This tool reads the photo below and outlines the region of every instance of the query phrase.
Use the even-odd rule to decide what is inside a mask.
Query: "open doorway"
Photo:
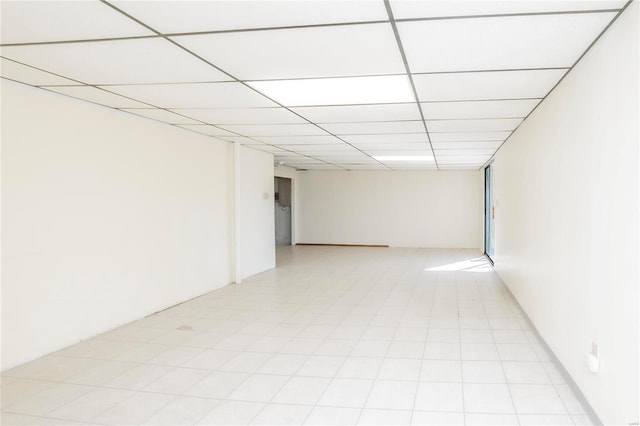
[[[284,246],[292,244],[292,181],[290,178],[274,177],[274,183],[275,195],[274,199],[275,215],[275,237],[276,245]]]
[[[488,165],[484,170],[484,177],[485,189],[484,193],[485,197],[484,204],[485,207],[484,212],[484,253],[493,264],[495,233],[494,219],[495,219],[493,198],[492,189],[492,166]]]

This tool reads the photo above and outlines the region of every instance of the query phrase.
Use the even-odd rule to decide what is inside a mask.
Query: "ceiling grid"
[[[490,162],[497,151],[577,63],[631,1],[614,0],[498,1],[434,0],[330,0],[172,1],[10,1],[2,1],[1,77],[162,122],[211,137],[213,141],[240,142],[252,148],[273,153],[275,162],[304,170],[477,170]]]

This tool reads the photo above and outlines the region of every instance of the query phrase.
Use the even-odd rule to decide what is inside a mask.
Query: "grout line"
[[[425,360],[424,356],[426,349],[426,347],[429,342],[429,336],[432,330],[431,325],[431,319],[433,314],[433,310],[435,303],[435,290],[434,293],[431,297],[431,303],[429,307],[429,313],[427,321],[427,333],[423,347],[422,353],[422,357],[420,360],[420,366],[419,368],[415,394],[414,399],[412,406],[410,419],[410,423],[413,424],[413,419],[419,389],[421,381],[422,370]],[[436,283],[437,279],[439,272],[436,272]]]
[[[393,337],[386,339],[378,339],[389,343],[384,356],[371,358],[381,358],[382,362],[376,375],[378,379],[384,360],[389,359],[390,345],[395,342],[400,328],[405,327],[412,327],[411,323],[403,326],[407,310],[413,299],[410,295],[401,303],[394,300],[389,304],[389,297],[406,293],[414,294],[422,281],[418,282],[413,274],[405,273],[384,273],[377,276],[373,286],[365,287],[362,279],[348,283],[340,283],[321,290],[315,289],[321,281],[333,277],[333,273],[324,273],[316,275],[301,283],[305,287],[295,293],[293,300],[304,300],[306,303],[285,303],[292,308],[282,321],[265,321],[260,318],[272,318],[272,314],[278,314],[278,310],[267,310],[248,316],[246,311],[255,307],[263,296],[270,293],[274,289],[285,289],[298,281],[307,269],[303,269],[295,273],[294,277],[281,284],[268,282],[263,280],[250,283],[253,287],[248,287],[252,292],[248,294],[234,295],[225,299],[224,293],[216,293],[220,302],[213,304],[209,294],[213,292],[200,296],[201,300],[196,304],[188,305],[182,304],[182,308],[173,309],[162,314],[155,314],[155,323],[166,324],[173,322],[180,323],[184,317],[185,322],[195,319],[209,319],[221,322],[212,329],[221,329],[230,330],[224,338],[235,335],[241,335],[252,336],[256,341],[269,336],[279,325],[288,326],[293,326],[300,317],[305,317],[305,327],[297,331],[293,337],[287,336],[289,341],[299,336],[312,326],[326,326],[332,328],[334,333],[340,326],[353,326],[348,314],[358,308],[366,309],[367,313],[362,316],[368,318],[367,325],[358,326],[363,328],[359,338],[349,339],[338,339],[331,337],[332,333],[328,332],[325,337],[317,338],[323,342],[331,339],[357,341],[377,339],[362,339],[366,329],[382,319],[381,312],[387,308],[392,308],[394,329]],[[477,281],[486,275],[469,275],[472,280],[459,280],[464,276],[458,272],[451,274],[436,272],[436,274],[428,274],[428,279],[425,279],[431,302],[427,334],[425,341],[425,347],[432,329],[431,324],[431,318],[454,318],[451,314],[434,316],[433,308],[436,304],[436,299],[439,295],[449,301],[455,295],[457,326],[450,330],[462,330],[460,320],[464,317],[471,317],[467,311],[463,313],[460,309],[461,298],[468,283],[474,283],[469,294],[478,294],[483,314],[480,319],[489,318],[486,305],[487,293],[481,290],[488,286],[483,286]],[[526,313],[519,308],[516,301],[510,303],[509,292],[495,272],[491,273],[497,278],[488,282],[493,291],[489,294],[491,303],[498,303],[512,314],[522,313],[523,318],[527,320]],[[194,313],[202,313],[209,309],[227,305],[234,307],[229,310],[234,312],[221,318],[211,318],[207,316],[193,317]],[[176,331],[172,328],[138,326],[135,321],[115,330],[130,326],[135,332],[148,330],[150,333],[154,330],[167,331],[151,339],[171,334]],[[238,333],[238,331],[255,324],[266,324],[270,331],[254,334]],[[186,396],[183,394],[171,394],[141,390],[121,389],[128,391],[153,394]],[[241,351],[197,348],[203,351],[214,350],[238,354],[252,352],[247,350]],[[346,270],[339,270],[343,274],[360,273],[362,268],[350,268]],[[157,344],[163,346],[170,346],[177,349],[191,346],[179,344]],[[49,383],[68,383],[68,381],[53,381],[38,379],[26,379],[22,380],[34,380]],[[392,379],[403,382],[417,382],[416,386],[423,382],[418,375],[418,380],[412,380]],[[195,398],[229,401],[240,401],[236,400],[191,396]],[[103,385],[91,385],[81,384],[88,387],[114,389]],[[166,374],[184,367],[171,365]],[[120,342],[119,340],[103,339],[97,338],[98,342]],[[52,357],[69,359],[81,357],[58,355]],[[488,324],[490,332],[495,345],[494,329]],[[271,359],[282,352],[255,352],[258,353],[272,353]],[[297,376],[295,374],[277,375],[287,377],[309,377],[307,376]],[[451,289],[452,280],[440,280],[452,276],[455,287]],[[257,289],[256,285],[270,285],[265,289]],[[522,324],[517,317],[518,323],[518,330],[523,331]],[[208,332],[195,331],[194,338],[199,334],[204,335]],[[345,303],[349,300],[358,300],[362,303]],[[334,355],[316,355],[302,354],[308,356],[325,356],[330,357]],[[140,346],[146,344],[148,340],[137,342]],[[360,416],[366,408],[366,401],[360,412]],[[403,313],[395,317],[395,309]],[[213,370],[201,369],[212,372],[207,377],[220,369]],[[231,323],[234,327],[225,327],[225,323]],[[464,388],[464,378],[461,376],[460,382]],[[235,358],[231,357],[220,368]],[[127,400],[128,398],[114,405],[110,409]],[[308,406],[308,404],[282,404],[286,405],[303,405]],[[419,358],[421,367],[425,359]],[[258,373],[245,373],[250,377]],[[393,409],[385,408],[381,410],[400,411]],[[510,316],[496,316],[490,318],[501,318]],[[335,379],[340,367],[332,377]],[[369,390],[369,397],[375,384]],[[337,306],[345,308],[333,310]],[[147,364],[131,362],[129,364]],[[316,403],[313,407],[318,406],[324,406]],[[527,340],[532,336],[526,334]],[[416,391],[413,408],[415,408]],[[315,350],[322,346],[321,342]],[[536,351],[536,358],[540,358]],[[463,343],[459,342],[461,349]],[[345,360],[350,356],[346,354]],[[353,347],[349,353],[353,353]],[[545,369],[545,375],[549,376]]]
[[[462,368],[464,357],[462,351],[462,347],[463,345],[460,337],[459,349],[460,359],[461,388],[463,420],[465,425],[467,424],[467,418],[465,400],[465,395],[463,377],[463,366]],[[456,311],[457,315],[458,329],[460,329],[460,310],[459,289],[458,274],[457,272],[453,274],[455,286],[456,296]]]
[[[516,127],[500,146],[487,162],[486,162],[477,170],[482,170],[494,160],[495,156],[502,147],[520,127],[547,98],[560,84],[565,78],[578,64],[589,51],[627,8],[634,0],[628,0],[612,19],[591,43],[586,49],[571,66],[558,81],[540,101],[529,113],[524,119],[522,123]]]
[[[519,309],[525,321],[529,326],[531,331],[539,341],[542,347],[550,358],[550,362],[554,365],[561,375],[565,382],[584,410],[585,414],[593,425],[600,426],[604,424],[595,411],[575,381],[555,354],[551,348],[541,335],[528,315],[513,294],[510,289],[496,272],[496,276],[505,289],[509,298],[513,303],[513,305]],[[573,414],[568,413],[568,415],[573,416]],[[555,383],[552,384],[555,389]]]
[[[390,22],[387,20],[370,20],[370,21],[327,23],[300,25],[280,26],[276,27],[250,28],[185,32],[170,33],[162,33],[152,30],[154,35],[111,37],[88,39],[79,39],[31,42],[1,43],[0,47],[9,47],[39,45],[62,44],[129,40],[189,36],[197,36],[236,33],[303,29],[314,28],[321,28],[347,26],[354,26],[376,24],[384,24]],[[504,18],[512,17],[535,16],[611,13],[617,12],[621,9],[601,9],[583,10],[576,10],[541,12],[506,13],[502,14],[488,14],[470,15],[405,18],[396,19],[397,22],[414,22],[448,20]]]
[[[384,163],[380,162],[373,157],[320,126],[272,98],[259,91],[249,84],[231,74],[187,48],[177,42],[168,36],[162,34],[153,28],[105,0],[100,0],[100,2],[108,6],[146,28],[161,36],[167,41],[220,72],[231,78],[234,82],[242,84],[246,88],[260,95],[304,120],[308,123],[316,127],[322,131],[340,140],[344,143],[351,146],[361,152],[388,168]],[[302,156],[311,158],[325,164],[329,164],[339,169],[346,169],[340,165],[306,155]],[[237,134],[241,136],[245,135]]]
[[[385,360],[387,359],[388,355],[391,345],[394,339],[392,338],[389,342],[385,351],[385,355],[381,357],[375,357],[377,358],[381,358],[381,362],[376,371],[375,377],[372,379],[365,379],[368,380],[372,380],[372,382],[359,414],[356,424],[359,422],[362,415],[367,406],[369,399],[378,379],[379,375]],[[377,315],[373,316],[367,328],[373,327],[373,323],[375,319],[379,314],[375,314]],[[399,325],[396,325],[393,334],[393,336],[397,335]],[[393,292],[393,289],[397,287],[397,283],[394,287],[388,290],[387,294]],[[380,312],[384,304],[383,305],[375,312]],[[366,334],[366,328],[365,331]]]
[[[520,416],[516,408],[511,389],[511,383],[508,381],[504,367],[503,361],[497,344],[495,340],[494,330],[491,328],[489,328],[492,341],[498,355],[498,359],[500,364],[500,369],[505,380],[505,384],[508,391],[512,409],[514,414],[520,424]],[[486,307],[482,295],[479,297],[481,304],[482,308],[486,316]]]
[[[408,62],[400,36],[389,0],[384,0],[384,4],[389,18],[389,22],[393,31],[398,49],[401,56],[406,73],[407,78],[410,84],[415,101],[415,103],[418,109],[431,151],[435,165],[437,170],[440,170],[435,151],[429,133],[425,118],[412,74]]]

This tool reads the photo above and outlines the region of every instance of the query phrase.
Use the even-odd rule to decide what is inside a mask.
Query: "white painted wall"
[[[275,267],[275,246],[274,197],[273,155],[243,146],[240,151],[240,201],[241,269],[242,279]]]
[[[2,82],[2,370],[6,369],[227,284],[230,280],[230,229],[231,146],[174,127],[15,83]]]
[[[496,244],[495,267],[545,339],[605,424],[630,424],[638,421],[639,300],[638,173],[638,3],[634,2],[612,26],[557,88],[524,123],[500,150],[495,161]],[[585,357],[594,340],[599,346],[601,370],[596,375],[588,372]]]
[[[436,247],[479,248],[480,232],[478,217],[481,195],[478,191],[478,171],[461,171],[343,172],[305,171],[298,173],[299,196],[298,201],[298,242],[305,243],[355,244],[377,244],[401,247]]]

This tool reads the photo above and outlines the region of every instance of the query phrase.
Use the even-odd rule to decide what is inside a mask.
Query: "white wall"
[[[273,156],[274,155],[242,146],[240,152],[240,218],[241,276],[245,278],[275,267],[275,242],[274,193]]]
[[[557,88],[524,123],[500,150],[495,161],[496,246],[495,267],[545,339],[605,424],[630,424],[638,421],[639,300],[638,199],[638,5],[636,1],[612,26]],[[601,369],[596,375],[588,372],[585,358],[593,339],[599,346]]]
[[[2,370],[8,368],[227,284],[230,280],[230,220],[231,146],[194,133],[106,108],[10,82],[2,82]]]
[[[307,171],[298,173],[299,196],[298,205],[298,242],[306,243],[355,244],[389,245],[399,247],[436,247],[479,248],[480,234],[478,211],[481,201],[481,195],[478,191],[478,171],[470,171],[342,172]]]

